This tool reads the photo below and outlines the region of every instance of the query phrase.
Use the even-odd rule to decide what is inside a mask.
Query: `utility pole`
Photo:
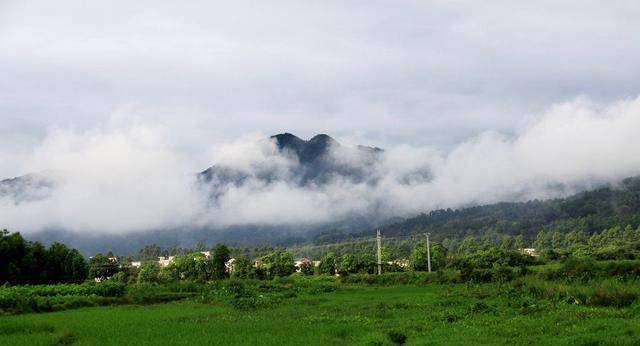
[[[430,248],[429,233],[426,233],[427,247],[428,265],[428,272],[431,272],[431,265]]]
[[[376,236],[377,256],[378,275],[381,275],[382,271],[381,252],[381,234],[379,229],[378,228]]]

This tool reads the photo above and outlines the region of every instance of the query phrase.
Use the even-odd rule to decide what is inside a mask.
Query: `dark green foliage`
[[[329,252],[331,253],[326,254],[321,260],[319,266],[319,270],[321,274],[331,275],[335,275],[337,272],[337,264],[338,259],[335,253]]]
[[[230,257],[230,252],[229,248],[222,244],[218,244],[214,249],[213,256],[213,279],[223,279],[229,277],[226,266],[227,261],[229,261]]]
[[[266,255],[261,257],[259,263],[259,267],[264,270],[264,274],[266,278],[271,279],[277,277],[283,277],[288,276],[292,274],[296,271],[295,264],[292,256],[289,252],[283,251],[278,250]]]
[[[455,210],[450,209],[433,211],[425,214],[383,227],[382,234],[390,236],[430,232],[437,241],[446,238],[464,239],[468,234],[479,238],[492,229],[499,234],[516,236],[522,234],[527,243],[531,243],[542,228],[549,235],[548,246],[553,245],[553,235],[556,231],[562,234],[573,232],[581,232],[589,234],[620,225],[630,225],[636,229],[640,224],[640,177],[626,179],[614,187],[605,187],[581,193],[569,198],[543,201],[532,201],[521,203],[501,203]],[[564,238],[565,245],[570,245],[575,238],[570,239]],[[369,232],[360,234],[357,236],[371,236]],[[524,247],[520,241],[519,247]]]
[[[464,256],[456,257],[451,260],[450,265],[452,267],[462,270],[466,268],[479,269],[487,269],[496,266],[507,266],[516,267],[524,265],[535,264],[535,259],[516,250],[506,250],[494,247],[489,247]]]
[[[10,233],[5,229],[0,234],[0,283],[25,284],[60,283],[71,283],[84,281],[87,277],[87,264],[83,256],[76,249],[70,249],[61,243],[54,243],[46,250],[40,243],[25,241],[19,233]]]
[[[70,332],[64,332],[57,340],[58,344],[63,345],[70,345],[74,343],[78,340],[78,338],[74,333]]]
[[[155,260],[159,257],[163,255],[167,255],[169,254],[164,254],[161,248],[156,244],[152,244],[146,246],[142,249],[139,250],[138,255],[138,259],[143,260]]]
[[[160,281],[168,282],[182,280],[190,280],[202,282],[225,278],[227,277],[225,263],[224,259],[228,258],[227,248],[223,246],[218,246],[217,251],[219,252],[217,258],[214,252],[214,256],[208,257],[199,252],[189,254],[180,256],[175,256],[171,262],[166,267],[162,268],[159,274]]]
[[[566,282],[561,280],[557,281],[553,281],[531,277],[526,277],[516,282],[514,286],[523,292],[532,295],[537,298],[568,303],[570,304],[611,307],[621,308],[629,306],[637,302],[640,296],[638,281],[621,282],[617,280],[605,279],[592,280],[587,282],[572,281]]]
[[[104,280],[116,274],[119,270],[119,266],[117,262],[111,260],[106,256],[100,253],[99,253],[89,259],[89,277]]]
[[[244,278],[242,279],[253,278],[255,275],[255,273],[253,265],[253,261],[248,258],[244,257],[239,257],[235,259],[233,265],[232,276],[236,278]]]
[[[186,293],[182,290],[177,290],[171,286],[160,288],[156,285],[127,286],[110,280],[102,283],[66,284],[29,286],[0,287],[0,314],[4,312],[9,313],[43,312],[64,310],[82,307],[117,304],[148,303],[163,302],[185,298],[194,295]]]
[[[416,271],[428,271],[427,245],[425,241],[414,247],[411,260],[412,269]],[[435,242],[430,242],[431,250],[430,248],[431,262],[431,269],[436,270],[444,268],[446,265],[448,250],[442,244]]]
[[[391,331],[387,333],[387,334],[391,342],[397,345],[402,345],[406,343],[407,337],[404,333],[397,331]]]
[[[159,281],[160,268],[158,264],[154,262],[144,263],[140,269],[137,279],[137,283],[154,283]]]
[[[375,256],[370,250],[369,252],[359,253],[347,253],[342,256],[340,261],[334,253],[327,254],[322,260],[320,264],[320,273],[331,275],[337,270],[340,275],[346,275],[358,273],[375,274],[377,266]],[[334,267],[332,263],[338,263],[340,264]]]
[[[640,260],[626,261],[616,261],[600,262],[588,259],[570,259],[565,262],[558,268],[546,268],[540,272],[540,275],[547,280],[573,280],[586,282],[593,279],[612,278],[623,280],[631,280],[640,279]]]

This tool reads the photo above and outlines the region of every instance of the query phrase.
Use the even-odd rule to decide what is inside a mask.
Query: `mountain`
[[[319,134],[306,141],[288,132],[268,137],[263,143],[268,156],[261,165],[252,164],[251,169],[244,169],[223,163],[218,163],[197,174],[197,188],[210,193],[212,204],[232,186],[239,186],[250,180],[266,184],[279,181],[298,186],[317,186],[337,181],[373,184],[378,179],[374,167],[384,150],[378,148],[362,146],[347,147],[325,134]],[[124,234],[102,234],[74,233],[58,227],[45,230],[36,235],[34,239],[47,243],[61,241],[82,251],[86,254],[111,250],[118,253],[130,253],[147,244],[156,243],[164,247],[173,246],[187,247],[199,242],[209,243],[222,242],[232,245],[256,245],[268,243],[288,245],[307,241],[311,236],[327,229],[337,229],[348,232],[374,227],[378,220],[360,215],[351,215],[346,218],[321,224],[291,225],[270,225],[254,224],[219,227],[195,226],[180,229],[156,230]],[[0,198],[7,199],[17,204],[49,198],[56,188],[54,180],[48,178],[48,173],[26,175],[0,181]]]
[[[61,229],[50,229],[33,237],[44,242],[62,241],[88,254],[111,250],[120,254],[133,253],[144,245],[155,243],[163,247],[177,246],[188,247],[198,242],[209,244],[221,242],[236,246],[269,244],[288,245],[312,242],[327,243],[355,237],[370,237],[375,228],[380,227],[385,236],[399,236],[429,232],[435,240],[461,239],[468,235],[479,237],[489,235],[522,234],[531,241],[541,229],[560,232],[581,231],[591,233],[615,226],[640,226],[640,176],[564,198],[514,203],[501,203],[457,209],[437,210],[404,219],[398,218],[386,219],[376,218],[376,208],[368,208],[369,215],[352,215],[323,224],[290,225],[242,225],[222,227],[192,226],[178,229],[152,230],[121,235],[74,233]],[[376,166],[382,157],[383,149],[361,146],[345,147],[329,136],[321,134],[306,141],[287,132],[264,139],[265,159],[251,165],[250,169],[227,162],[220,162],[197,174],[199,187],[210,191],[213,203],[229,188],[249,182],[267,184],[279,181],[312,189],[322,185],[345,181],[372,185],[378,182],[380,171]],[[7,197],[17,204],[47,198],[55,189],[55,183],[44,174],[29,175],[0,181],[0,197]],[[422,172],[419,179],[430,179],[427,172]],[[418,179],[410,176],[409,181]]]
[[[307,186],[313,184],[322,185],[330,182],[335,179],[345,179],[355,183],[365,182],[374,183],[377,178],[373,173],[373,166],[378,160],[383,150],[379,148],[362,146],[350,147],[343,146],[334,139],[325,134],[319,134],[306,141],[289,133],[270,136],[270,141],[274,144],[279,154],[291,159],[295,163],[283,171],[280,167],[275,167],[269,162],[262,167],[252,167],[251,171],[234,168],[219,164],[210,167],[199,174],[199,178],[203,182],[221,186],[231,183],[235,185],[241,185],[250,177],[266,183],[281,180],[301,186]]]
[[[0,182],[0,197],[7,197],[17,204],[44,199],[50,196],[51,192],[55,187],[55,182],[44,174],[28,174],[23,176],[2,180]]]

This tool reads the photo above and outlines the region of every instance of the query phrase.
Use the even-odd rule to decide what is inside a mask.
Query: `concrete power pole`
[[[426,233],[427,247],[428,265],[428,272],[431,272],[431,265],[430,248],[429,233]]]
[[[376,236],[377,256],[378,275],[381,275],[382,271],[381,252],[381,234],[379,229],[378,228]]]

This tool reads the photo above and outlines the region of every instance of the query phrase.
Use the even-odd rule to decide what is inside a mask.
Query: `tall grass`
[[[593,280],[586,282],[578,282],[569,280],[565,281],[548,281],[542,278],[533,276],[528,276],[514,283],[514,286],[521,289],[524,293],[533,295],[537,298],[555,301],[563,301],[572,304],[583,304],[591,306],[608,306],[620,308],[629,306],[638,301],[640,296],[640,281],[636,280],[625,280],[613,279]]]

